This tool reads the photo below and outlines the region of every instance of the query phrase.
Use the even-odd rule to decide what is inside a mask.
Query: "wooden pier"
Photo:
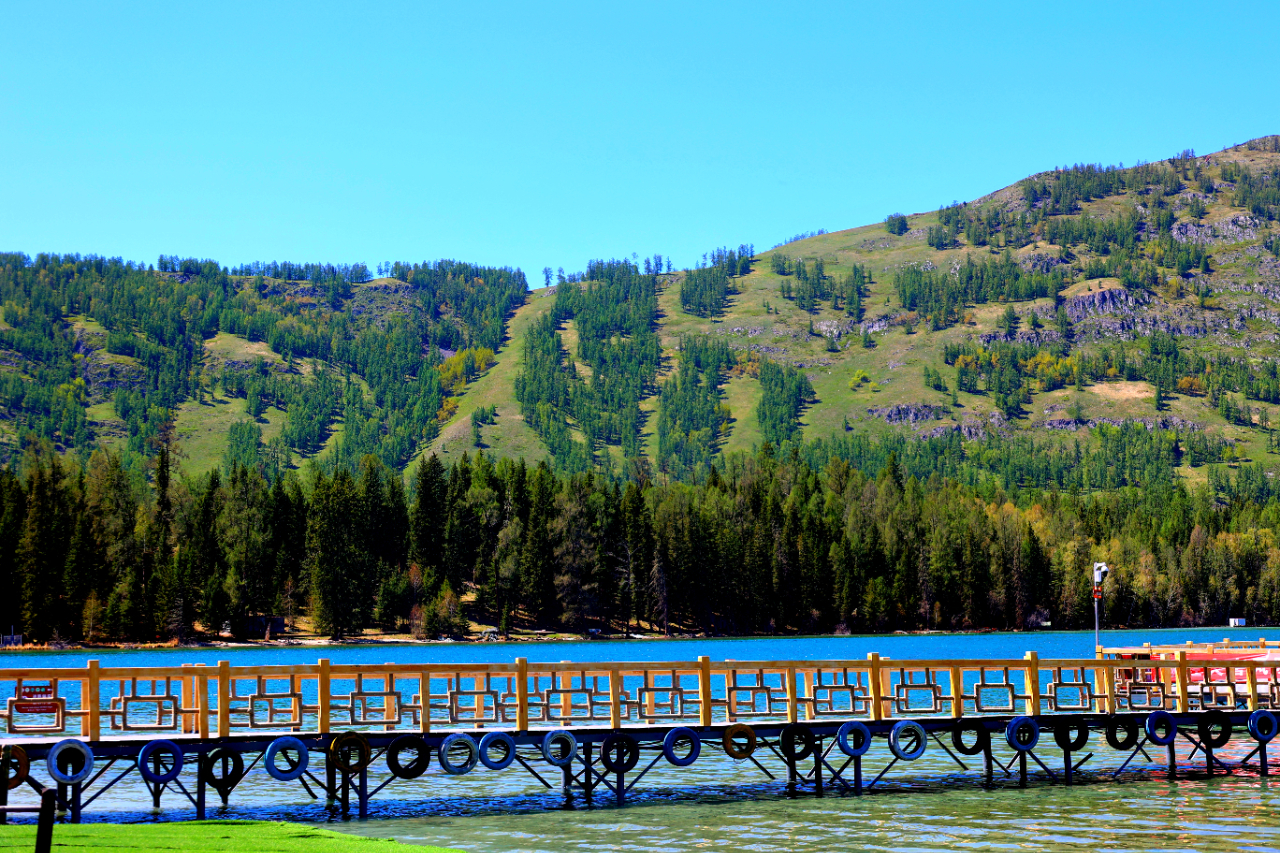
[[[185,800],[202,818],[212,790],[224,804],[259,762],[274,777],[366,815],[373,797],[389,785],[445,785],[440,773],[421,778],[433,759],[446,775],[511,770],[529,773],[543,785],[622,800],[658,762],[689,767],[709,750],[749,764],[774,779],[765,758],[793,785],[863,794],[891,770],[933,750],[967,771],[963,756],[979,758],[984,783],[1010,779],[1025,786],[1029,774],[1068,784],[1078,779],[1090,738],[1099,733],[1126,768],[1151,745],[1164,749],[1164,773],[1231,771],[1216,753],[1235,735],[1253,741],[1246,763],[1267,774],[1266,745],[1276,735],[1280,680],[1280,643],[1246,643],[1100,648],[1092,659],[1042,660],[1034,652],[1008,660],[894,660],[871,653],[865,660],[692,661],[427,664],[313,664],[274,666],[189,665],[162,667],[13,668],[0,670],[0,801],[16,785],[56,789],[59,805],[75,821],[108,787],[140,779],[157,808],[165,792]],[[872,780],[863,771],[864,758],[885,765]],[[1008,745],[1013,757],[1005,761],[993,750],[992,740]],[[1179,762],[1175,746],[1189,743],[1191,756]]]

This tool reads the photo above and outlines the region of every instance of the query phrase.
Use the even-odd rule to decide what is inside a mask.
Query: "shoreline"
[[[471,635],[438,639],[419,639],[403,634],[382,634],[336,640],[308,635],[283,637],[279,639],[245,640],[223,639],[181,643],[176,641],[143,643],[103,643],[29,644],[0,647],[0,653],[28,653],[144,651],[238,649],[327,648],[353,648],[373,646],[390,646],[513,645],[567,642],[571,643],[674,642],[701,640],[725,641],[770,639],[779,640],[910,637],[934,636],[1017,635],[1092,633],[1091,629],[1050,629],[1033,630],[1015,629],[1004,631],[992,629],[946,631],[942,630],[900,630],[884,633],[858,633],[759,635],[643,634],[594,635],[548,632],[537,634],[516,634],[506,639]],[[1275,626],[1256,625],[1243,628],[1212,626],[1137,628],[1122,626],[1107,628],[1105,632],[1145,631],[1150,632],[1199,630],[1262,631],[1273,630]]]

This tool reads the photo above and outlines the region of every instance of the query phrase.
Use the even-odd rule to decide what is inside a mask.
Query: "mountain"
[[[1202,157],[1190,152],[1133,167],[1074,166],[1041,173],[971,202],[794,240],[763,252],[747,246],[711,251],[695,269],[671,271],[661,257],[589,263],[584,270],[528,292],[521,271],[447,261],[380,267],[269,263],[228,269],[213,262],[164,258],[154,267],[80,256],[0,255],[0,455],[17,456],[23,439],[41,438],[82,457],[100,441],[141,456],[171,414],[190,474],[245,461],[276,471],[313,460],[351,464],[368,452],[399,468],[426,452],[450,462],[479,449],[565,468],[696,479],[736,452],[789,443],[819,457],[866,463],[890,447],[912,472],[924,474],[951,458],[1032,485],[1069,484],[1065,473],[1091,450],[1143,459],[1124,471],[1113,457],[1080,486],[1138,482],[1158,463],[1193,483],[1207,479],[1215,462],[1271,462],[1280,383],[1276,368],[1280,330],[1280,137],[1269,136]]]

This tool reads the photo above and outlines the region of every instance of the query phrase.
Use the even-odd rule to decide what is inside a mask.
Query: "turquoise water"
[[[223,810],[211,809],[210,816],[318,821],[351,833],[481,851],[738,850],[762,851],[889,850],[1280,850],[1280,782],[1245,771],[1205,779],[1201,757],[1177,783],[1164,779],[1164,752],[1151,750],[1152,764],[1142,756],[1117,780],[1110,773],[1123,761],[1095,735],[1088,748],[1097,753],[1081,770],[1083,785],[1071,788],[1050,784],[1038,767],[1025,791],[998,771],[994,789],[984,789],[975,764],[962,771],[936,744],[917,762],[892,768],[869,795],[858,797],[829,789],[818,799],[810,785],[794,791],[745,762],[736,764],[709,747],[693,769],[677,770],[660,761],[618,808],[607,795],[588,803],[581,794],[550,790],[517,769],[446,778],[437,768],[415,781],[395,780],[373,800],[370,819],[343,821],[333,806],[311,799],[295,784],[278,783],[256,768]],[[534,660],[689,660],[704,654],[715,660],[864,658],[870,650],[897,659],[953,657],[1012,658],[1034,650],[1043,658],[1092,656],[1093,632],[1061,633],[534,643],[69,652],[0,654],[0,666],[80,666],[95,657],[105,666],[230,662],[234,665],[301,663],[327,657],[336,663],[508,661],[519,655]],[[155,814],[139,781],[130,777],[95,803],[85,819],[139,821],[190,818],[192,808],[168,793],[162,810]],[[1186,631],[1106,632],[1103,644],[1178,643],[1188,640],[1280,638],[1280,631],[1218,629]],[[882,748],[869,755],[864,770],[868,781],[886,765]],[[1248,749],[1239,735],[1221,756],[1232,766]],[[1058,770],[1062,760],[1049,743],[1039,751],[1050,768]],[[782,762],[767,757],[761,763],[781,778]],[[1002,762],[1013,758],[1007,747],[996,751]]]
[[[522,655],[531,661],[690,660],[705,654],[713,660],[826,659],[864,659],[870,651],[899,660],[948,657],[967,658],[1020,658],[1028,651],[1036,651],[1041,658],[1093,658],[1093,632],[1037,632],[1021,633],[826,636],[785,638],[732,638],[626,641],[563,641],[495,643],[371,644],[338,646],[279,646],[240,648],[189,648],[150,650],[73,650],[49,652],[0,652],[0,667],[83,667],[89,659],[99,659],[103,666],[170,666],[186,663],[212,664],[225,659],[235,666],[313,663],[322,656],[336,663],[416,663],[509,662]],[[1240,629],[1206,628],[1147,631],[1103,631],[1103,646],[1194,641],[1280,639],[1280,629]]]

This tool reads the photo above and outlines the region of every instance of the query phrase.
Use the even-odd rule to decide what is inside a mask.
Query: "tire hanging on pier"
[[[1073,752],[1081,750],[1088,743],[1090,732],[1088,725],[1081,716],[1072,715],[1053,719],[1052,722],[1054,740],[1057,746],[1065,752]]]
[[[397,778],[407,780],[419,778],[430,766],[430,748],[426,740],[419,735],[403,735],[394,739],[387,749],[386,758],[388,769]],[[406,764],[403,759],[405,752],[414,752],[414,759]]]
[[[137,765],[139,772],[146,781],[152,784],[166,784],[177,779],[183,767],[183,752],[173,741],[163,739],[148,742],[141,749],[137,757]],[[166,771],[157,771],[152,765],[153,760],[158,762],[160,757],[157,753],[163,754],[167,753],[172,756],[172,763]]]
[[[85,781],[93,771],[94,757],[89,746],[80,741],[72,739],[65,739],[57,743],[48,752],[46,762],[49,776],[56,782],[63,784],[75,784]],[[63,769],[63,764],[70,765],[70,773]],[[9,787],[14,787],[12,776]],[[21,748],[15,747],[15,753]],[[23,752],[23,758],[27,755]]]
[[[572,733],[566,730],[555,730],[547,734],[543,739],[541,749],[543,756],[548,763],[558,767],[568,767],[577,756],[578,750],[578,741]]]
[[[990,732],[986,727],[976,720],[964,720],[955,724],[951,734],[952,744],[956,751],[967,756],[976,756],[982,754],[988,750],[990,745]],[[971,745],[965,743],[964,738],[965,733],[973,733],[976,741]]]
[[[358,772],[367,767],[372,761],[372,750],[366,737],[358,732],[345,732],[336,736],[331,742],[329,748],[329,753],[338,769],[344,773],[349,774]]]
[[[813,732],[808,726],[798,723],[791,723],[783,728],[779,736],[780,749],[786,759],[792,763],[801,761],[813,754],[816,742]]]
[[[516,755],[516,744],[514,738],[506,732],[489,732],[482,737],[478,747],[479,761],[487,768],[491,770],[504,770],[514,762]],[[500,745],[502,749],[502,757],[494,759],[491,755],[491,751],[494,747]]]
[[[896,758],[906,761],[913,761],[919,758],[924,754],[927,744],[927,734],[920,723],[910,720],[902,720],[895,724],[889,733],[889,746],[891,751]],[[904,742],[912,744],[907,746]]]
[[[744,760],[750,757],[756,749],[758,744],[757,735],[751,727],[742,723],[735,723],[727,728],[722,735],[722,746],[726,754],[734,760]],[[746,742],[741,745],[737,742],[740,737]]]
[[[600,752],[601,762],[608,772],[616,774],[630,772],[638,763],[640,754],[638,741],[634,737],[624,734],[611,734],[605,738],[601,745]]]
[[[240,752],[218,746],[206,754],[200,764],[199,775],[207,784],[215,789],[224,798],[238,783],[244,774],[244,759]],[[221,775],[216,771],[221,764]]]
[[[1278,724],[1276,716],[1270,711],[1266,709],[1256,709],[1250,716],[1247,723],[1247,729],[1251,737],[1263,744],[1269,743],[1277,734]]]
[[[850,721],[845,723],[838,729],[836,737],[838,747],[847,757],[858,757],[863,755],[869,750],[871,743],[871,733],[867,726],[859,721]]]
[[[1031,752],[1038,744],[1041,729],[1035,719],[1029,716],[1019,716],[1013,718],[1008,724],[1005,731],[1005,738],[1008,745],[1016,751],[1023,752]]]
[[[1144,723],[1144,728],[1147,738],[1157,746],[1167,746],[1175,742],[1178,730],[1176,722],[1170,713],[1162,709],[1158,709],[1149,714]]]
[[[452,775],[463,775],[474,769],[479,759],[479,751],[475,740],[469,736],[461,733],[454,733],[445,737],[439,748],[439,759],[441,767],[448,773]],[[453,754],[460,746],[467,753],[461,762],[456,761]]]
[[[696,733],[688,727],[678,727],[667,732],[664,738],[662,747],[664,756],[669,763],[677,767],[686,767],[691,765],[696,761],[700,754],[701,743]],[[687,754],[680,756],[676,751],[676,745],[682,740],[688,740],[691,745]]]
[[[263,764],[268,774],[278,781],[289,782],[298,780],[306,771],[309,763],[309,753],[306,746],[297,738],[289,736],[282,736],[274,740],[268,747],[264,755]],[[285,756],[286,761],[292,765],[287,768],[282,768],[275,762],[283,750],[289,750],[297,753],[297,761],[292,761]]]
[[[1127,751],[1132,749],[1137,745],[1139,736],[1139,724],[1132,715],[1114,715],[1107,720],[1105,737],[1108,744],[1112,749],[1119,751]]]
[[[1233,729],[1232,722],[1226,713],[1217,709],[1212,709],[1201,715],[1197,722],[1197,733],[1204,744],[1211,749],[1218,749],[1224,746],[1229,742]]]
[[[10,749],[10,764],[7,788],[13,790],[28,780],[30,768],[30,760],[24,748],[19,745],[13,745]]]

